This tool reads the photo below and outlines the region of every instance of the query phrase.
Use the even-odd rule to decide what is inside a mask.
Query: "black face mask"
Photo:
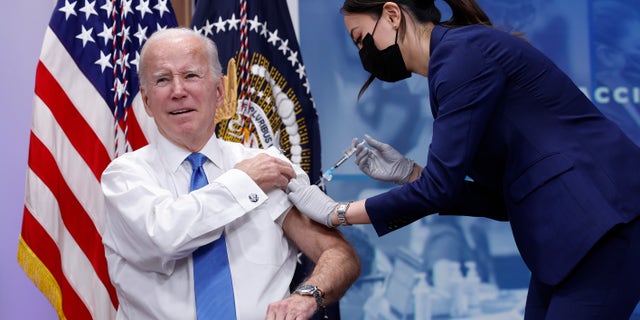
[[[359,51],[359,55],[364,69],[380,80],[388,82],[394,82],[411,77],[411,73],[407,69],[402,57],[399,47],[397,43],[398,31],[396,31],[396,35],[395,44],[392,45],[383,50],[380,50],[375,46],[372,34],[367,34],[363,40],[363,46]],[[373,31],[375,33],[375,26]]]

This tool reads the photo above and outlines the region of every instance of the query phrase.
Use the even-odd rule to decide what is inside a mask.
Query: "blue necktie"
[[[224,234],[223,232],[219,239],[199,248],[193,253],[194,267],[194,278],[197,319],[235,319],[235,306],[232,283]],[[195,190],[207,185],[208,181],[206,175],[202,166],[207,159],[203,154],[197,153],[193,153],[186,158],[191,164],[193,170],[190,185],[190,191]]]

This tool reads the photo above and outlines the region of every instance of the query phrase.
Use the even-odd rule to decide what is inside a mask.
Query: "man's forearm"
[[[319,258],[311,275],[304,282],[315,285],[323,291],[326,304],[339,300],[353,283],[356,281],[360,273],[360,263],[357,255],[354,249],[346,243],[339,243],[324,251]]]
[[[315,263],[315,267],[312,273],[304,282],[306,284],[315,285],[323,292],[326,303],[337,301],[358,277],[360,272],[360,263],[356,251],[342,235],[338,229],[328,228],[311,220],[299,212],[294,206],[287,216],[283,224],[285,234],[303,253]]]

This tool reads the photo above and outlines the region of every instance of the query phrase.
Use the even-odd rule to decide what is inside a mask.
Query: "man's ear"
[[[149,97],[147,93],[147,91],[144,86],[140,86],[140,93],[144,107],[146,112],[149,117],[153,117],[153,113],[148,104]]]
[[[223,77],[220,77],[217,82],[216,89],[216,104],[217,108],[221,108],[222,107],[224,103],[225,93],[225,86]]]

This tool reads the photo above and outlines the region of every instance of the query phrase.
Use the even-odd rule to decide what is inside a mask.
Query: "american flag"
[[[153,123],[146,115],[138,91],[137,67],[140,47],[151,34],[159,29],[178,25],[169,0],[103,0],[87,1],[59,0],[56,5],[45,33],[40,59],[37,65],[28,161],[23,221],[18,250],[18,261],[25,272],[49,300],[61,319],[113,319],[119,302],[109,278],[101,237],[103,222],[103,208],[100,178],[103,170],[111,160],[121,154],[145,146],[156,133]]]

